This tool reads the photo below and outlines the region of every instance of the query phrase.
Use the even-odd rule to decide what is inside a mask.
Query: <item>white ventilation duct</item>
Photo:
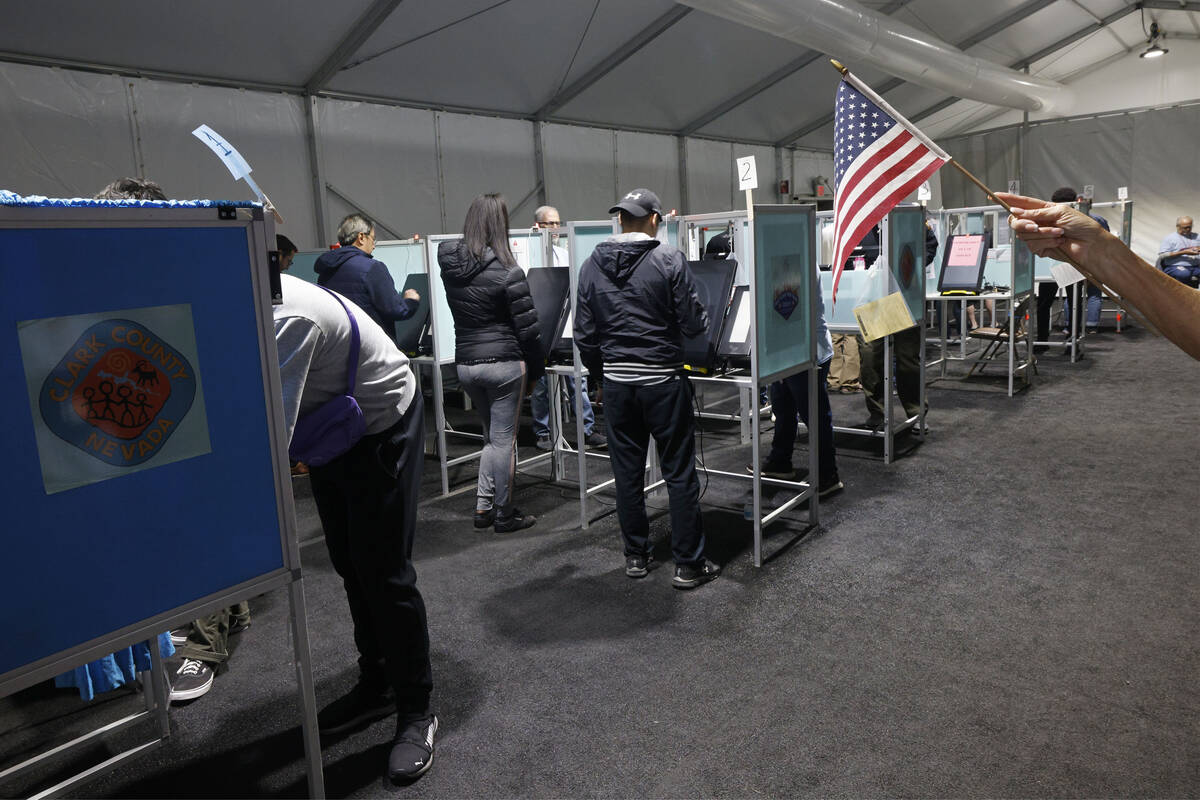
[[[679,0],[682,4],[797,43],[839,59],[853,71],[856,65],[865,63],[903,79],[960,97],[1000,106],[1029,111],[1063,110],[1072,103],[1071,91],[1057,82],[1036,78],[972,56],[906,24],[871,11],[850,0]]]

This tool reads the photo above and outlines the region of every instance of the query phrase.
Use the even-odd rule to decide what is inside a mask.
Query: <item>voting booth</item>
[[[942,304],[940,335],[942,350],[940,357],[924,365],[938,368],[936,378],[947,378],[949,362],[961,362],[970,365],[968,376],[991,362],[995,349],[986,345],[976,346],[969,331],[962,335],[954,353],[947,331],[950,304],[959,305],[962,328],[966,329],[967,303],[979,303],[981,330],[995,330],[1003,346],[1007,372],[1006,393],[1011,397],[1017,389],[1030,387],[1036,367],[1033,358],[1032,313],[1028,322],[1020,309],[1034,307],[1030,297],[1035,287],[1035,265],[1031,251],[1020,241],[1011,236],[1004,209],[998,206],[976,206],[961,208],[942,209],[937,216],[940,236],[939,256],[930,272],[928,300]],[[984,252],[983,276],[978,291],[972,292],[959,286],[952,293],[944,294],[935,288],[945,283],[941,271],[948,268],[965,275],[967,256],[974,254],[977,241],[982,241]],[[949,252],[946,248],[957,248],[960,252]]]
[[[883,461],[890,464],[895,458],[895,436],[910,428],[920,437],[924,437],[925,382],[924,378],[925,346],[925,306],[927,273],[925,257],[925,212],[922,206],[896,206],[879,224],[879,254],[875,261],[861,269],[846,269],[841,273],[836,303],[833,302],[833,269],[823,269],[820,274],[820,286],[830,332],[859,335],[863,307],[892,299],[891,315],[900,314],[903,318],[904,329],[896,322],[890,328],[897,332],[915,325],[920,334],[919,361],[922,365],[920,412],[897,423],[893,418],[894,399],[893,382],[892,334],[884,336],[884,424],[878,431],[852,427],[834,426],[837,433],[883,439]],[[831,260],[833,251],[833,212],[818,212],[826,258]]]
[[[249,597],[284,586],[289,589],[293,643],[311,794],[323,794],[299,556],[271,311],[272,295],[268,251],[275,250],[274,232],[259,206],[145,201],[55,201],[0,194],[0,369],[0,403],[7,423],[0,427],[0,453],[6,472],[0,495],[11,519],[0,592],[6,643],[0,650],[0,694],[9,694]],[[157,709],[162,736],[168,735],[164,707]]]

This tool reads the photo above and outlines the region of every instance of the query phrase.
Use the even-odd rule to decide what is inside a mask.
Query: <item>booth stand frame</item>
[[[786,214],[807,216],[810,235],[807,242],[798,244],[797,248],[807,248],[810,271],[795,288],[806,307],[806,318],[810,323],[806,353],[802,358],[768,374],[760,373],[761,347],[756,313],[751,314],[749,338],[752,343],[749,374],[718,376],[689,375],[688,379],[734,386],[741,394],[756,397],[761,385],[807,369],[809,385],[809,420],[817,417],[815,340],[811,328],[816,315],[815,274],[815,241],[814,208],[791,205],[754,206],[754,214],[768,216]],[[761,473],[760,412],[757,402],[750,402],[749,426],[753,465],[752,474],[718,470],[705,465],[699,468],[709,475],[751,482],[753,495],[753,558],[756,568],[764,563],[762,528],[808,500],[808,521],[811,528],[819,525],[819,506],[815,482],[788,481],[764,477]],[[747,270],[751,309],[756,308],[755,243],[752,224],[754,216],[744,211],[719,214],[691,215],[668,221],[660,231],[659,240],[682,245],[681,250],[688,252],[687,242],[682,240],[688,222],[718,220],[738,221],[746,225],[744,260],[738,263]],[[584,530],[590,525],[587,498],[610,487],[614,482],[611,478],[595,486],[588,486],[588,457],[608,459],[607,455],[578,449],[580,508],[580,525]],[[658,467],[655,445],[650,439],[647,456],[647,481],[643,492],[649,494],[666,486]],[[768,513],[763,514],[762,487],[764,483],[794,491],[793,495]],[[588,372],[582,367],[577,347],[573,346],[573,364],[552,368],[551,374],[572,374],[578,383]],[[576,248],[571,246],[571,293],[572,321],[578,292],[578,272],[583,260],[576,257]],[[615,221],[567,223],[569,240],[574,238],[580,228],[611,225],[614,232],[619,230]],[[818,476],[818,444],[815,436],[809,436],[809,475]],[[577,390],[575,402],[577,434],[583,441],[581,393]],[[670,222],[676,223],[675,236],[671,236]],[[730,419],[731,415],[716,415],[722,419]]]
[[[475,442],[483,442],[482,434],[457,430],[448,422],[445,411],[443,367],[454,366],[453,323],[436,255],[440,242],[462,240],[462,234],[439,234],[425,237],[430,291],[429,295],[431,336],[433,351],[431,357],[422,357],[413,361],[431,367],[433,386],[432,398],[435,418],[435,438],[443,497],[469,490],[470,484],[450,490],[449,468],[482,458],[482,448],[457,457],[450,457],[447,450],[447,438],[451,436]],[[525,229],[509,230],[509,237],[519,237],[538,242],[536,250],[542,263],[529,268],[541,268],[551,256],[551,242],[548,232]],[[553,453],[541,453],[517,462],[518,471],[547,461]]]
[[[883,336],[883,352],[884,418],[883,424],[878,430],[849,426],[834,426],[835,433],[846,435],[881,439],[883,444],[882,463],[891,464],[896,458],[895,437],[907,430],[913,430],[919,441],[923,441],[926,435],[925,414],[927,403],[926,374],[926,344],[925,303],[921,302],[919,315],[915,315],[915,325],[919,333],[918,362],[919,366],[920,412],[916,415],[905,419],[898,424],[894,420],[896,394],[893,388],[895,370],[893,364],[894,339],[892,335]],[[892,215],[894,211],[880,222],[880,253],[873,267],[888,271],[894,281],[894,272],[897,266],[892,263]],[[838,322],[833,320],[834,314],[832,298],[826,305],[828,315],[827,324],[830,331],[858,336],[861,332],[857,322]],[[923,248],[918,262],[922,268],[914,270],[913,279],[920,282],[920,295],[925,295],[926,275]],[[817,218],[823,222],[832,222],[834,211],[817,212]],[[900,209],[901,214],[913,214],[919,210],[909,205]],[[842,303],[849,300],[843,287],[841,293]]]
[[[161,743],[169,734],[165,678],[157,646],[158,634],[252,596],[286,586],[310,797],[325,796],[301,568],[271,309],[270,251],[275,251],[274,230],[259,206],[236,208],[199,201],[201,207],[174,208],[169,204],[50,206],[0,206],[0,240],[9,251],[15,243],[34,243],[19,259],[0,260],[8,291],[0,306],[3,387],[0,398],[11,414],[0,439],[0,453],[17,479],[4,481],[0,496],[8,507],[17,508],[18,524],[64,537],[102,535],[125,545],[101,550],[63,543],[51,565],[33,556],[40,543],[28,540],[14,556],[27,577],[4,583],[9,607],[25,616],[25,624],[13,627],[0,683],[0,696],[8,695],[137,642],[150,641],[153,665],[147,711],[119,721],[6,771],[6,775],[149,715],[155,720],[159,735],[45,791],[58,793]],[[33,444],[38,412],[31,426],[26,381],[43,369],[41,357],[18,348],[16,321],[28,318],[70,329],[123,308],[131,319],[144,312],[157,312],[176,330],[192,329],[199,360],[193,374],[196,395],[207,403],[183,412],[189,438],[202,424],[209,449],[168,462],[150,460],[138,471],[94,478],[62,489],[41,486],[49,447],[65,448],[51,437]],[[140,560],[148,565],[175,552],[175,538],[237,510],[249,528],[218,535],[239,537],[238,563],[207,562],[207,567],[171,571],[169,592],[155,588],[143,569],[133,588],[122,582]],[[209,485],[246,493],[198,512],[133,529],[119,512],[128,493],[150,492],[157,503],[186,502]],[[107,591],[86,613],[54,603],[56,586],[72,587],[86,581]],[[62,529],[62,519],[99,492],[110,494],[113,502],[90,505],[86,530]],[[33,580],[51,595],[43,602],[31,604],[22,587]],[[54,253],[82,245],[90,257],[66,262]],[[122,263],[121,282],[106,281],[109,265]],[[225,353],[236,341],[243,344],[238,354]],[[173,242],[178,248],[144,246]],[[39,270],[55,269],[48,279]]]
[[[1031,373],[1036,371],[1036,362],[1032,350],[1034,337],[1030,329],[1031,319],[1016,320],[1014,312],[1020,297],[1027,293],[1031,295],[1027,308],[1036,309],[1036,291],[1032,255],[1019,240],[1010,238],[999,247],[1008,247],[1009,263],[1006,277],[1008,284],[1006,291],[984,291],[977,295],[964,296],[944,296],[934,291],[926,291],[926,301],[944,303],[940,328],[942,351],[940,358],[925,366],[939,366],[939,372],[930,381],[948,378],[947,362],[953,360],[971,364],[971,369],[986,366],[991,360],[980,357],[986,348],[967,351],[968,332],[961,329],[966,326],[965,307],[960,321],[960,356],[949,355],[948,330],[948,316],[945,312],[945,304],[956,302],[968,302],[991,301],[1008,305],[1007,360],[1007,396],[1012,397],[1018,389],[1023,390],[1033,385]],[[949,236],[949,220],[952,215],[966,215],[969,220],[990,216],[993,220],[993,232],[998,232],[1005,213],[1000,206],[976,206],[970,207],[943,209],[938,212],[939,226],[939,258]],[[1018,257],[1029,259],[1028,272],[1028,286],[1018,287],[1017,282],[1022,276],[1018,274]],[[1027,333],[1023,340],[1026,349],[1024,359],[1018,361],[1017,332],[1020,325],[1025,325]],[[979,231],[953,231],[953,233],[976,233],[985,231],[981,221]],[[1021,386],[1017,388],[1016,381],[1018,374],[1021,379]]]

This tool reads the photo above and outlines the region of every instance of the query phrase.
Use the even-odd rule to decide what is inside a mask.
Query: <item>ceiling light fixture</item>
[[[1139,58],[1157,58],[1162,56],[1169,52],[1169,50],[1160,46],[1159,40],[1162,35],[1156,21],[1151,21],[1149,37],[1147,40],[1148,48],[1140,54]]]

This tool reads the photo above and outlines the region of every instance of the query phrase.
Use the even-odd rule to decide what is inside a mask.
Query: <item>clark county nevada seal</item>
[[[127,319],[109,319],[92,325],[80,335],[43,382],[39,395],[39,410],[47,427],[57,436],[99,460],[115,466],[134,466],[145,462],[159,453],[192,406],[196,391],[195,372],[186,357],[146,327]]]

